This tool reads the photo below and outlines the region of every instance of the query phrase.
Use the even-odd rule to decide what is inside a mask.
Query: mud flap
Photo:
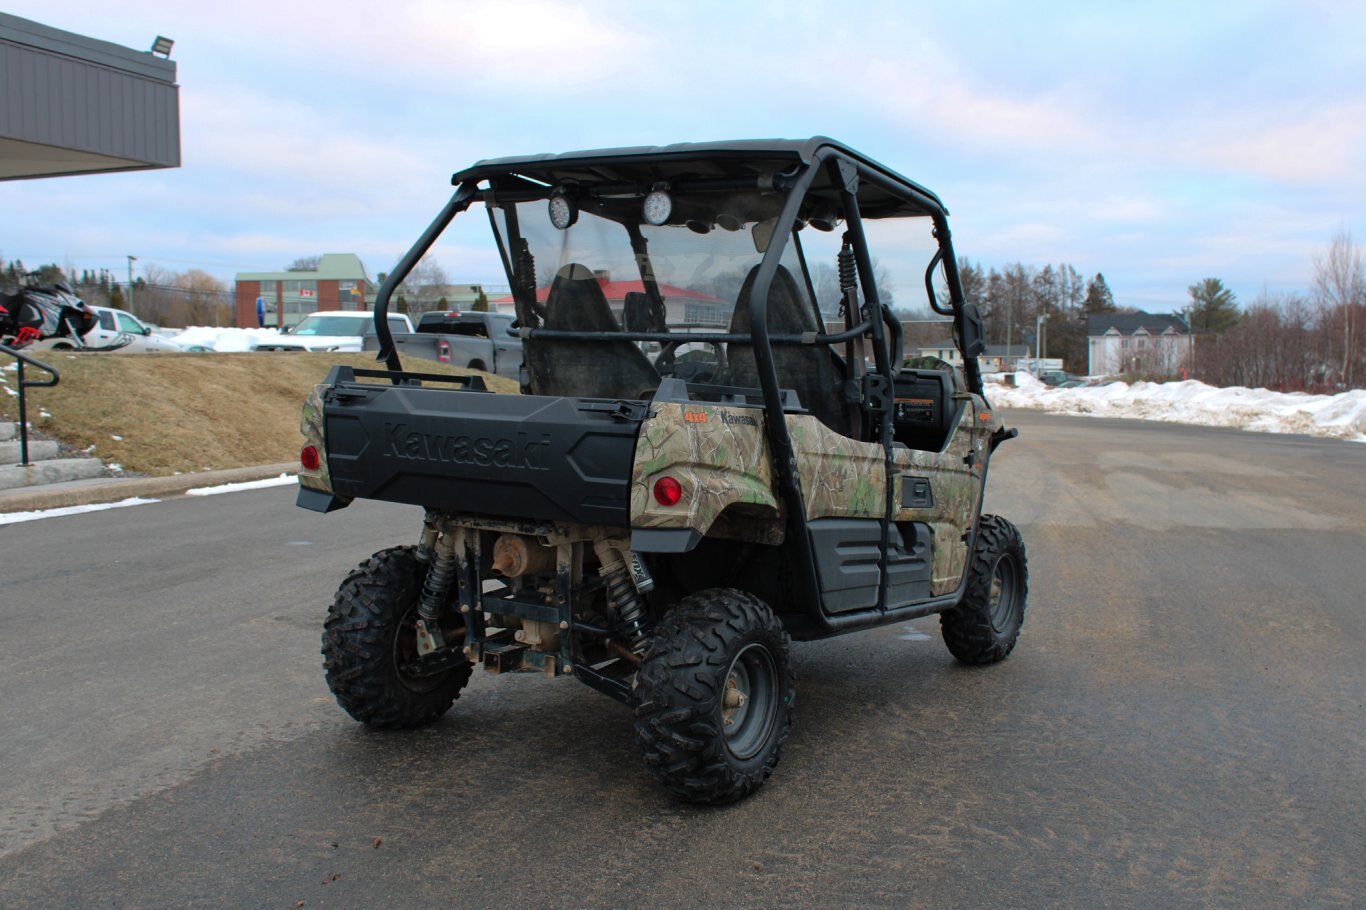
[[[340,509],[349,505],[352,500],[342,498],[333,494],[301,486],[298,491],[296,506],[319,512],[326,513]]]

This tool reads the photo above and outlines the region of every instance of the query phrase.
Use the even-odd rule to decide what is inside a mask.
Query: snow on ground
[[[254,350],[260,342],[279,336],[278,330],[273,328],[244,329],[234,328],[192,326],[170,337],[171,341],[185,348],[193,346],[203,346],[218,352],[244,352]]]
[[[147,499],[134,497],[117,502],[74,506],[43,510],[0,514],[0,525],[16,523],[61,516],[93,512],[153,503],[160,500]]]
[[[295,475],[281,474],[276,477],[255,481],[232,483],[209,487],[193,488],[186,491],[186,495],[195,496],[205,496],[284,485],[295,482]]]
[[[1366,442],[1366,390],[1352,390],[1334,395],[1312,395],[1304,393],[1282,393],[1241,387],[1215,388],[1193,380],[1162,383],[1140,382],[1058,389],[1046,386],[1029,373],[1014,372],[1014,389],[1005,384],[1005,374],[986,375],[987,395],[993,406],[1043,410],[1055,413],[1159,421],[1243,429],[1258,432],[1302,434]]]
[[[133,497],[118,502],[86,505],[13,513],[0,513],[0,525],[120,508],[157,502],[163,500]],[[282,474],[277,477],[256,481],[225,484],[209,487],[193,488],[186,491],[184,495],[197,496],[206,496],[285,485],[296,482],[296,475]]]

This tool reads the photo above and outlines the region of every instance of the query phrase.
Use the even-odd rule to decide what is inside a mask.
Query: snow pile
[[[132,497],[118,502],[64,507],[45,510],[8,513],[0,514],[0,525],[10,524],[66,515],[81,514],[153,503],[159,500]]]
[[[1366,442],[1366,390],[1352,390],[1334,395],[1312,395],[1304,393],[1282,393],[1241,387],[1215,388],[1194,380],[1162,383],[1140,382],[1130,385],[1121,381],[1107,385],[1059,389],[1046,386],[1029,373],[1015,372],[1015,388],[1004,385],[1004,373],[984,377],[990,385],[987,396],[994,406],[1044,410],[1057,413],[1158,421],[1235,428],[1259,432],[1304,434]]]
[[[171,337],[171,341],[185,349],[195,346],[206,347],[217,352],[244,352],[253,350],[263,341],[279,336],[278,329],[270,328],[244,329],[236,328],[192,326]]]
[[[193,496],[208,496],[241,491],[259,489],[290,484],[296,482],[296,475],[282,473],[276,477],[261,480],[231,483],[208,487],[191,488],[186,491],[186,495]]]

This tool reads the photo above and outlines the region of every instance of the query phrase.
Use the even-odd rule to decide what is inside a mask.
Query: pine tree
[[[1083,313],[1087,316],[1100,315],[1116,312],[1117,308],[1114,301],[1113,295],[1106,282],[1102,273],[1098,273],[1087,285],[1085,298],[1083,302]]]
[[[1235,295],[1217,278],[1206,278],[1197,284],[1190,286],[1189,291],[1192,301],[1191,328],[1196,333],[1219,335],[1238,322],[1239,316]]]

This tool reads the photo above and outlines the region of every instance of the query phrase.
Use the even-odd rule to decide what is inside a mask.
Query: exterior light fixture
[[[150,50],[152,54],[160,56],[168,59],[174,43],[172,39],[158,35],[155,40]]]
[[[840,225],[841,219],[837,214],[833,213],[826,213],[810,218],[808,222],[811,227],[823,232],[829,232],[833,231]]]
[[[549,217],[552,224],[557,230],[566,230],[577,221],[578,213],[578,208],[572,197],[568,195],[564,187],[560,187],[553,192],[549,200],[548,207]]]
[[[668,190],[668,183],[657,183],[645,198],[643,206],[643,217],[647,223],[658,226],[666,223],[672,211],[673,202]]]
[[[653,496],[661,506],[674,506],[682,499],[682,486],[678,481],[670,476],[665,476],[658,479],[653,486]]]

